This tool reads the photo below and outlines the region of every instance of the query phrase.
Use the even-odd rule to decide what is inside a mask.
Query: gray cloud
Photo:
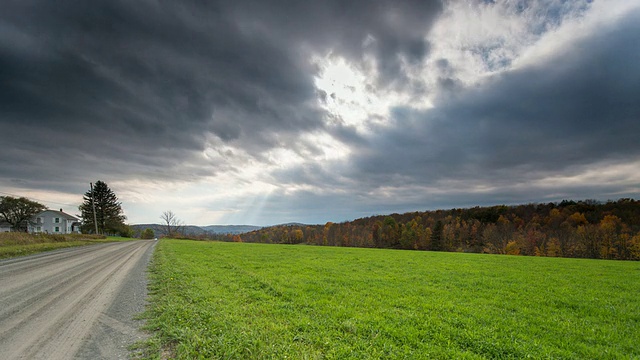
[[[280,174],[279,180],[318,185],[327,184],[326,188],[346,190],[349,196],[339,193],[321,196],[317,193],[301,193],[299,202],[334,209],[337,203],[345,214],[347,208],[360,215],[430,208],[554,201],[564,199],[637,197],[638,185],[632,186],[615,183],[582,183],[574,181],[548,187],[540,183],[550,176],[572,177],[608,166],[631,163],[640,159],[640,143],[636,140],[640,130],[640,71],[640,48],[628,45],[637,42],[640,13],[635,12],[566,48],[543,62],[494,76],[480,85],[467,88],[460,87],[440,98],[433,109],[417,111],[409,107],[397,107],[392,112],[393,126],[381,126],[368,139],[357,135],[343,138],[351,145],[352,154],[347,164],[336,163],[331,167],[300,168]],[[444,58],[437,64],[446,70],[447,62]],[[627,178],[614,179],[628,184]]]
[[[403,179],[419,184],[431,184],[444,179],[484,178],[493,182],[517,182],[578,166],[584,166],[607,160],[638,159],[640,146],[636,139],[640,131],[640,104],[636,101],[640,95],[640,70],[636,65],[640,59],[640,48],[628,45],[637,41],[637,34],[640,30],[637,13],[628,16],[611,27],[577,43],[541,64],[503,73],[478,86],[463,90],[448,100],[442,98],[433,110],[417,111],[407,108],[398,108],[392,113],[397,126],[380,129],[376,136],[353,161],[363,178],[375,178],[376,183],[389,184],[396,173],[404,175]]]
[[[166,177],[182,176],[180,164],[191,159],[191,154],[206,148],[206,134],[213,134],[257,156],[277,144],[274,134],[291,134],[323,127],[323,112],[318,106],[306,46],[321,53],[334,48],[356,58],[362,54],[361,43],[368,34],[379,37],[382,48],[378,54],[392,68],[398,54],[407,53],[412,59],[424,56],[425,46],[416,40],[419,34],[430,25],[439,10],[439,2],[420,2],[417,10],[411,2],[285,2],[187,2],[173,3],[110,1],[97,1],[87,4],[71,1],[52,3],[43,0],[5,3],[0,20],[0,123],[8,139],[5,146],[14,149],[13,157],[3,156],[0,160],[5,178],[34,178],[31,166],[47,172],[35,162],[33,154],[65,150],[65,159],[48,159],[58,168],[70,163],[80,172],[99,171],[82,157],[101,159],[101,172],[122,175],[159,173]]]
[[[4,3],[0,18],[0,125],[3,146],[0,156],[0,186],[82,193],[88,181],[142,179],[161,181],[195,181],[219,173],[236,173],[253,160],[267,167],[275,164],[268,150],[286,147],[308,160],[323,155],[323,147],[300,138],[315,131],[326,133],[350,148],[350,155],[343,159],[312,162],[271,171],[262,178],[282,186],[265,200],[265,211],[271,218],[262,222],[345,220],[371,214],[415,209],[545,200],[554,196],[589,197],[593,194],[634,194],[611,184],[562,186],[551,190],[527,185],[556,173],[569,176],[602,164],[623,164],[640,159],[637,136],[640,132],[640,59],[638,11],[629,13],[540,63],[497,74],[470,88],[457,78],[456,69],[446,57],[432,59],[433,46],[426,36],[443,11],[442,1],[222,1],[200,2],[58,1],[54,3],[34,0]],[[331,95],[317,91],[313,81],[319,70],[308,60],[311,55],[325,56],[330,51],[370,74],[365,57],[374,55],[377,77],[369,82],[383,89],[413,95],[438,92],[434,108],[420,111],[406,104],[392,109],[389,124],[373,127],[368,135],[338,121],[332,122],[322,106]],[[587,12],[588,1],[548,7],[544,3],[531,12],[536,35],[561,25],[566,13]],[[407,73],[406,67],[419,67],[431,61],[437,67],[435,89],[427,89],[426,80]],[[491,187],[484,192],[465,191],[470,185]],[[489,68],[502,69],[509,66],[498,58]],[[500,51],[496,49],[471,49],[482,52]],[[300,185],[303,190],[285,191]]]

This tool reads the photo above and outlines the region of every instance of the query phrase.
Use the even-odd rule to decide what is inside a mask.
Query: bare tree
[[[172,237],[181,232],[182,232],[184,225],[177,217],[177,215],[170,210],[168,210],[163,212],[160,218],[163,222],[164,231],[167,237]]]

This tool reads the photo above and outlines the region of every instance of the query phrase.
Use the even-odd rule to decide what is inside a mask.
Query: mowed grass
[[[115,237],[108,237],[100,235],[74,234],[30,234],[19,232],[8,232],[4,233],[0,233],[0,259],[21,256],[64,248],[81,246],[99,243],[109,242],[130,241],[135,239]]]
[[[152,265],[150,306],[145,316],[152,336],[145,345],[148,358],[208,359],[358,359],[621,359],[640,358],[640,263],[592,260],[346,248],[163,240],[158,244]]]

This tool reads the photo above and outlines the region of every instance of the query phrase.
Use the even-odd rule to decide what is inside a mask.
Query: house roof
[[[40,217],[44,214],[48,214],[52,216],[58,216],[68,220],[77,221],[81,220],[76,217],[66,213],[62,211],[52,210],[46,210],[37,214],[36,217]]]

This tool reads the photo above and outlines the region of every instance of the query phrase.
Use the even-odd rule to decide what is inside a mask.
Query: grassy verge
[[[152,265],[150,306],[146,314],[148,328],[154,334],[145,345],[147,358],[210,359],[330,359],[443,358],[458,359],[509,358],[620,359],[640,357],[640,263],[590,260],[322,247],[202,242],[163,240],[158,244]]]
[[[87,245],[103,242],[124,241],[129,241],[133,239],[114,237],[108,237],[100,235],[74,234],[32,234],[11,232],[13,233],[0,233],[0,259],[26,255],[63,248]]]

